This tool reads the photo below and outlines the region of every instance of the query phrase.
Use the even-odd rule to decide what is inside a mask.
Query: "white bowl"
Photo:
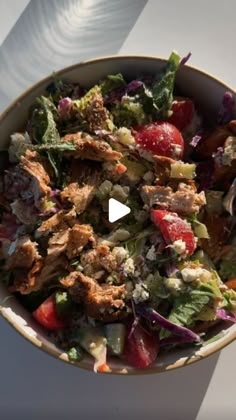
[[[153,75],[163,67],[166,60],[157,57],[135,56],[111,56],[80,63],[59,71],[58,76],[73,82],[79,82],[82,86],[89,87],[108,74],[120,72],[130,80],[141,74],[148,74]],[[232,325],[223,323],[215,329],[214,333],[219,335],[218,339],[200,348],[195,347],[183,349],[161,354],[153,365],[144,370],[135,369],[114,358],[108,361],[113,373],[136,374],[156,373],[182,367],[200,360],[222,349],[236,338],[236,324]],[[195,102],[208,118],[216,117],[223,95],[226,90],[236,94],[234,90],[212,76],[190,66],[182,66],[177,75],[176,83],[183,95],[193,98]],[[0,313],[20,334],[33,344],[55,357],[69,363],[68,356],[48,338],[47,334],[32,318],[29,312],[19,303],[15,297],[8,299],[9,293],[4,286],[0,283]],[[10,134],[21,129],[26,121],[29,107],[37,96],[42,94],[47,86],[53,80],[51,75],[32,87],[15,100],[9,108],[0,117],[0,149],[7,147]],[[88,355],[81,363],[72,363],[80,368],[93,370],[93,360]]]

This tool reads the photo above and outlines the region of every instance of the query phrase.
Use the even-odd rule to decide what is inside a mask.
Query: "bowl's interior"
[[[78,82],[85,87],[89,87],[108,74],[121,72],[130,80],[141,74],[148,74],[153,75],[163,67],[164,61],[154,57],[130,57],[115,56],[82,63],[66,69],[59,72],[59,76],[74,82]],[[211,332],[213,336],[217,334],[217,339],[202,347],[192,347],[161,354],[154,365],[143,371],[137,370],[125,365],[118,359],[111,360],[110,366],[115,373],[145,373],[156,372],[173,369],[199,360],[219,350],[236,338],[236,324],[232,325],[221,324]],[[176,81],[178,89],[183,95],[193,98],[195,102],[208,119],[214,119],[221,103],[223,94],[227,90],[234,91],[223,83],[200,71],[190,67],[184,66],[179,70]],[[9,323],[29,341],[58,358],[68,362],[67,356],[48,339],[47,335],[33,320],[29,314],[14,297],[7,299],[9,294],[4,286],[0,283],[0,312]],[[27,119],[28,110],[37,95],[41,95],[51,80],[51,76],[36,85],[15,101],[1,117],[0,122],[0,149],[6,148],[10,134],[22,128]],[[86,369],[93,369],[93,360],[88,356],[81,363],[75,364]]]

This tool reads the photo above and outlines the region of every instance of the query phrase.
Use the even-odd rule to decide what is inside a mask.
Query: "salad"
[[[116,356],[134,368],[146,368],[156,360],[160,352],[168,352],[176,346],[201,346],[212,326],[219,322],[236,322],[236,237],[234,200],[236,193],[236,122],[233,118],[235,103],[231,92],[225,93],[217,120],[211,123],[204,118],[193,99],[184,97],[175,84],[176,73],[189,57],[182,59],[174,51],[160,73],[152,77],[145,74],[130,82],[121,74],[109,75],[88,90],[79,84],[55,79],[43,96],[37,97],[29,112],[27,123],[22,131],[11,134],[8,151],[8,162],[0,177],[1,199],[0,250],[1,280],[32,314],[32,316],[67,353],[70,361],[80,361],[87,353],[94,357],[94,371],[109,371],[109,359]],[[114,223],[108,221],[108,202],[111,197],[131,208],[131,213]]]

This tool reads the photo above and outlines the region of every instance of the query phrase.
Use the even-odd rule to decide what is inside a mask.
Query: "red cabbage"
[[[219,166],[223,166],[223,158],[224,148],[222,147],[218,147],[216,152],[212,154],[212,156],[214,160],[217,164]]]
[[[72,104],[72,102],[71,98],[67,97],[60,99],[58,105],[58,113],[61,118],[65,119],[69,117],[73,102]]]
[[[160,340],[160,346],[163,347],[170,345],[174,345],[190,343],[190,341],[185,339],[187,338],[183,336],[169,336],[171,337],[164,338]]]
[[[128,93],[131,92],[137,89],[143,85],[143,82],[138,80],[134,80],[130,82],[127,86],[125,90],[127,94]]]
[[[172,334],[180,336],[187,342],[198,342],[200,341],[200,337],[195,333],[189,329],[185,327],[176,324],[172,322],[165,318],[152,308],[147,308],[142,306],[138,306],[136,309],[137,313],[138,313],[145,318],[152,322],[157,323],[163,328],[166,329],[172,333]]]
[[[54,207],[52,208],[51,208],[43,212],[38,213],[38,216],[41,217],[45,217],[47,216],[56,214],[59,210],[58,208]]]
[[[58,193],[62,192],[58,189],[54,189],[50,191],[50,197],[54,197],[58,195],[60,194]]]
[[[140,321],[140,317],[135,317],[130,330],[128,337],[128,339],[130,339],[134,332],[136,328]]]
[[[188,60],[189,60],[192,54],[190,51],[186,56],[181,59],[180,64],[181,65],[185,65]]]
[[[128,93],[132,92],[143,86],[143,82],[139,80],[134,80],[127,84],[127,86],[119,88],[118,88],[108,93],[104,98],[104,103],[105,105],[108,104],[115,102],[120,102],[123,96]]]
[[[218,116],[218,123],[223,125],[230,121],[232,118],[233,120],[235,109],[235,100],[233,94],[230,92],[225,92],[225,93],[222,100],[222,104],[219,111]]]
[[[201,135],[195,135],[192,139],[190,143],[191,146],[195,148],[196,146],[197,148],[198,143],[201,141],[202,137]]]
[[[236,323],[236,316],[233,314],[229,312],[222,308],[216,311],[217,317],[219,319],[226,320],[224,321],[229,321],[235,323]]]

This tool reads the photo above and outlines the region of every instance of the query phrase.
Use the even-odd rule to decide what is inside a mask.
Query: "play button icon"
[[[131,212],[131,209],[127,206],[121,203],[115,199],[111,198],[109,199],[108,208],[108,218],[110,223],[112,223],[120,219],[125,216]]]

